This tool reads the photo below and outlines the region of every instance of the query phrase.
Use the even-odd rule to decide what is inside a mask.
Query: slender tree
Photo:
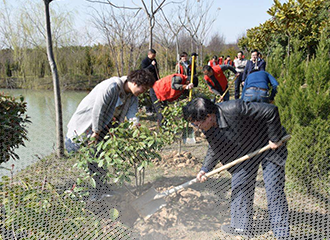
[[[149,48],[150,50],[153,46],[153,30],[155,26],[156,20],[155,22],[155,17],[156,13],[162,9],[163,7],[172,2],[169,2],[165,4],[167,0],[161,0],[159,4],[156,0],[150,0],[150,5],[148,6],[144,0],[141,0],[141,5],[143,6],[132,7],[120,6],[115,4],[110,0],[87,0],[87,1],[95,3],[99,3],[108,4],[114,8],[134,10],[137,13],[142,10],[144,11],[147,17],[149,25]]]
[[[56,149],[56,153],[57,157],[63,157],[64,155],[64,147],[63,128],[62,111],[61,98],[59,78],[56,63],[54,58],[52,42],[51,24],[50,20],[49,5],[52,1],[53,0],[44,0],[45,11],[46,29],[47,53],[49,64],[52,72],[54,89],[55,110],[56,118],[56,136],[57,140]]]

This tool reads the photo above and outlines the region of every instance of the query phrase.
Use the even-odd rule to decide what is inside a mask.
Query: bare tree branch
[[[109,0],[104,1],[90,0],[85,0],[92,3],[96,3],[107,4],[111,5],[112,7],[125,9],[134,10],[141,10],[141,7],[131,7],[119,6],[114,4]]]

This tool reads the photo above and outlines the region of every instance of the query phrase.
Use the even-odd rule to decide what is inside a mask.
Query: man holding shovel
[[[204,98],[196,98],[183,107],[184,118],[203,131],[207,139],[209,146],[204,162],[200,171],[197,175],[197,179],[203,183],[206,179],[205,174],[213,169],[220,160],[223,165],[227,164],[232,160],[247,154],[267,144],[269,144],[272,149],[228,169],[232,175],[231,214],[231,225],[222,225],[222,230],[228,234],[249,237],[254,237],[253,214],[253,202],[256,179],[259,165],[262,164],[268,204],[268,208],[271,225],[274,234],[277,239],[289,239],[288,205],[284,191],[285,181],[285,164],[287,153],[286,147],[281,144],[281,139],[284,134],[284,130],[281,125],[279,114],[276,106],[264,103],[246,102],[239,100],[225,102],[216,104],[209,100]]]
[[[193,82],[191,84],[190,81],[191,77],[181,74],[171,74],[155,82],[153,86],[153,91],[150,92],[151,99],[155,107],[157,115],[157,121],[160,126],[163,117],[160,111],[161,105],[166,105],[166,102],[172,102],[176,100],[183,94],[185,90],[189,90],[193,88],[198,86],[198,79],[195,75],[193,78]]]
[[[213,67],[206,65],[203,67],[204,79],[205,81],[209,87],[210,91],[214,93],[214,94],[218,96],[222,96],[228,87],[228,81],[224,73],[224,71],[228,70],[232,71],[235,75],[236,77],[239,75],[233,66],[227,65],[218,65]],[[225,100],[223,101],[228,101],[230,96],[228,91],[227,91],[223,98],[221,97],[220,101]]]

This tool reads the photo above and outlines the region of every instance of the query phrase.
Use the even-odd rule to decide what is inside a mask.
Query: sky
[[[247,29],[257,26],[270,18],[266,11],[273,5],[273,0],[255,0],[251,1],[245,0],[237,0],[233,1],[223,0],[214,0],[212,11],[215,13],[217,9],[219,9],[217,18],[210,32],[218,32],[225,37],[226,43],[235,43],[238,37],[245,33]],[[83,0],[56,0],[63,2],[68,3],[68,7],[76,10],[80,23],[85,21],[89,18],[88,14],[90,11],[89,5],[92,5]],[[131,0],[113,0],[113,2],[118,4],[125,3],[126,6],[134,6]],[[170,11],[171,7],[169,5],[165,7],[165,11]],[[140,4],[140,0],[134,0],[134,2]],[[202,1],[212,1],[210,0],[199,0]],[[145,1],[149,3],[149,0]]]
[[[224,36],[226,43],[235,43],[238,37],[245,33],[247,29],[257,26],[271,17],[267,14],[267,10],[273,5],[273,0],[252,0],[254,1],[242,0],[229,1],[227,0],[214,0],[212,10],[214,15],[217,11],[217,18],[211,29],[210,34],[217,32]],[[91,26],[90,22],[92,9],[91,10],[91,5],[100,7],[105,5],[94,3],[92,4],[85,0],[55,0],[52,1],[65,6],[66,10],[72,11],[75,19],[75,28],[79,31],[84,32],[88,26]],[[111,1],[119,5],[124,4],[127,6],[134,6],[133,1],[140,6],[141,0],[113,0]],[[14,5],[18,7],[20,2],[22,3],[22,0],[11,0]],[[173,8],[169,5],[167,5],[164,10],[169,12]],[[179,0],[167,0],[170,1],[181,1]],[[202,1],[213,1],[211,0],[199,0]],[[148,4],[150,0],[145,0]],[[197,0],[188,0],[192,2]],[[282,0],[279,2],[283,2],[286,0]],[[218,12],[217,9],[221,9]]]

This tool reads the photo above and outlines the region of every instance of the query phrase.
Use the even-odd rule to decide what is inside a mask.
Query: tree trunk
[[[149,34],[149,49],[152,49],[153,47],[153,29],[151,20],[150,19]]]
[[[46,25],[47,35],[46,40],[47,38],[47,52],[49,64],[52,72],[54,88],[55,113],[56,115],[56,140],[57,138],[56,153],[57,157],[63,157],[64,155],[64,146],[63,129],[62,112],[61,97],[59,79],[57,68],[54,57],[53,53],[52,42],[51,27],[49,9],[49,5],[52,0],[44,0],[45,8]]]
[[[176,35],[176,51],[177,61],[178,63],[180,59],[179,52],[179,42],[178,35]]]
[[[124,74],[124,64],[125,66],[124,61],[124,50],[123,43],[120,44],[122,44],[121,49],[120,55],[121,61],[121,76],[125,75]]]

